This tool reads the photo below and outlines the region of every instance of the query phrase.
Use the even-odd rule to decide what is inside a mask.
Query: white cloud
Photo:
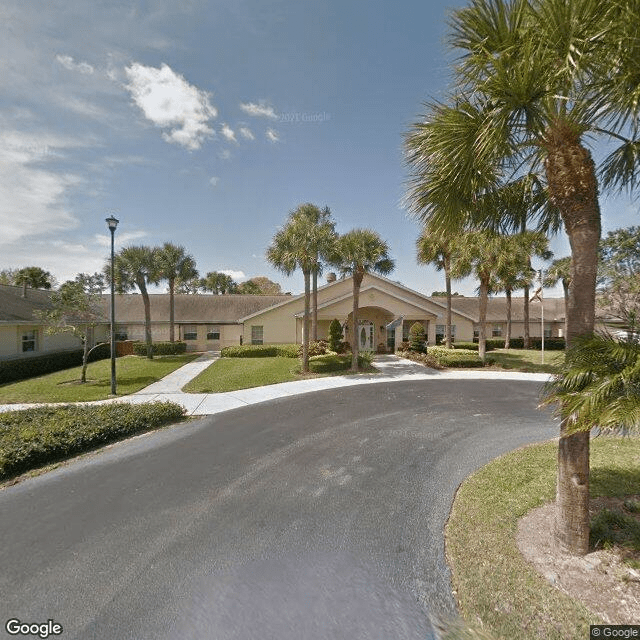
[[[278,142],[280,139],[278,132],[271,128],[268,128],[266,132],[266,137],[272,142]]]
[[[231,156],[231,152],[227,149],[223,149],[218,153],[219,157],[223,160],[229,160]]]
[[[163,132],[163,138],[168,142],[178,144],[192,150],[200,148],[203,142],[214,134],[213,129],[208,125],[209,121],[217,116],[217,110],[210,102],[210,94],[190,84],[181,76],[173,71],[168,65],[163,64],[159,69],[134,63],[124,70],[130,83],[126,86],[138,107],[142,110],[146,118],[153,122],[156,126],[171,130]]]
[[[222,134],[228,141],[237,142],[235,135],[235,133],[227,124],[223,124],[221,131]]]
[[[118,245],[123,246],[127,245],[133,241],[146,236],[147,232],[143,230],[127,232],[120,232],[116,229],[115,235],[116,241]],[[110,232],[103,234],[95,234],[94,237],[95,242],[100,246],[110,248],[111,238]],[[105,227],[106,229],[106,222]]]
[[[219,184],[220,178],[216,176],[212,176],[209,180],[209,184],[214,188]]]
[[[239,131],[242,137],[248,140],[254,140],[255,138],[254,134],[252,132],[249,128],[245,127],[240,127]]]
[[[265,117],[273,119],[278,119],[274,109],[264,101],[260,101],[258,104],[254,103],[241,103],[240,108],[246,113],[251,116],[260,117]]]
[[[245,280],[247,277],[243,271],[226,269],[218,269],[217,271],[230,276],[236,281]]]
[[[90,75],[94,73],[94,67],[86,62],[75,62],[74,58],[68,55],[57,54],[56,59],[62,66],[71,71],[77,71],[85,75]]]

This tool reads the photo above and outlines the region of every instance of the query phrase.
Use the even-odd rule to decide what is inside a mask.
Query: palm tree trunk
[[[310,299],[311,295],[310,290],[310,271],[304,271],[305,301],[303,324],[303,336],[302,371],[306,374],[309,370],[309,339],[310,303]]]
[[[312,304],[312,339],[317,342],[318,338],[318,272],[314,269],[313,273],[312,292],[313,297]]]
[[[569,298],[569,284],[567,279],[563,278],[562,282],[564,294],[565,308],[565,331],[564,329],[565,342],[568,338],[568,320]]]
[[[486,321],[488,301],[489,281],[485,278],[480,279],[479,306],[479,356],[484,364],[486,357]]]
[[[145,321],[145,339],[147,350],[147,359],[153,359],[153,351],[152,342],[151,325],[150,302],[149,295],[146,288],[146,284],[143,279],[137,283],[140,290],[144,305]]]
[[[86,373],[88,362],[88,355],[89,351],[88,344],[88,331],[85,327],[85,333],[83,339],[83,358],[82,363],[81,378],[80,382],[84,384],[86,381]]]
[[[506,292],[506,334],[504,348],[509,349],[510,347],[510,342],[512,330],[512,290],[507,287]]]
[[[529,304],[530,290],[529,285],[524,285],[523,316],[524,327],[523,338],[523,349],[529,349],[530,345],[529,310]]]
[[[446,289],[446,297],[447,303],[446,314],[445,345],[447,349],[452,349],[452,302],[451,287],[450,264],[450,259],[445,258],[444,262],[444,266]]]
[[[593,333],[595,318],[595,293],[598,247],[601,229],[595,169],[591,155],[577,139],[568,139],[559,135],[554,139],[552,130],[548,144],[545,166],[551,202],[556,205],[561,213],[572,251],[571,279],[567,312],[567,344],[569,347],[577,336]],[[589,545],[589,431],[568,435],[566,416],[561,423],[558,453],[558,470],[556,504],[555,539],[562,551],[578,555],[587,554]]]
[[[169,320],[170,324],[170,334],[169,339],[172,344],[175,340],[174,303],[174,299],[175,279],[169,277],[168,281],[169,285],[170,316]]]
[[[358,371],[359,349],[358,322],[359,294],[361,283],[364,275],[357,272],[354,272],[353,277],[353,309],[352,313],[353,317],[353,331],[352,354],[352,362],[351,371]]]

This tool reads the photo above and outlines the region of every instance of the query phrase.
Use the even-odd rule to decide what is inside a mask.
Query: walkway
[[[356,374],[308,379],[222,393],[194,394],[181,392],[181,388],[219,357],[219,352],[207,352],[195,360],[178,369],[159,381],[131,395],[85,404],[104,404],[116,402],[127,402],[133,404],[161,401],[172,401],[185,407],[187,415],[210,415],[261,402],[312,392],[358,385],[410,380],[463,379],[526,380],[544,382],[550,378],[548,374],[501,371],[455,370],[439,371],[427,368],[410,360],[393,355],[376,355],[373,364],[381,373]],[[0,412],[22,409],[36,405],[30,404],[0,405]]]

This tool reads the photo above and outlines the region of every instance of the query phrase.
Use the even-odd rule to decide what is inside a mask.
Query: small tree
[[[410,339],[409,340],[411,350],[417,352],[422,353],[426,352],[426,336],[424,326],[420,322],[416,322],[410,327],[409,334]]]
[[[102,279],[99,273],[92,276],[85,274],[79,274],[74,281],[67,281],[51,294],[52,309],[35,313],[47,325],[46,332],[50,334],[69,332],[81,340],[83,347],[83,357],[80,383],[86,383],[86,372],[89,354],[94,349],[89,349],[89,340],[94,327],[104,320],[100,305]]]
[[[329,347],[331,351],[338,352],[342,341],[342,328],[340,323],[337,319],[333,319],[329,327]]]

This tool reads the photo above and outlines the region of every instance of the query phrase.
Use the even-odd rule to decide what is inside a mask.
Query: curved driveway
[[[0,491],[0,622],[14,617],[28,623],[53,619],[65,629],[61,639],[279,639],[429,639],[428,612],[453,613],[454,607],[443,548],[443,529],[457,485],[472,471],[498,455],[521,445],[554,437],[558,430],[549,413],[536,410],[539,383],[529,381],[439,379],[355,386],[260,403],[134,438],[57,470]]]

